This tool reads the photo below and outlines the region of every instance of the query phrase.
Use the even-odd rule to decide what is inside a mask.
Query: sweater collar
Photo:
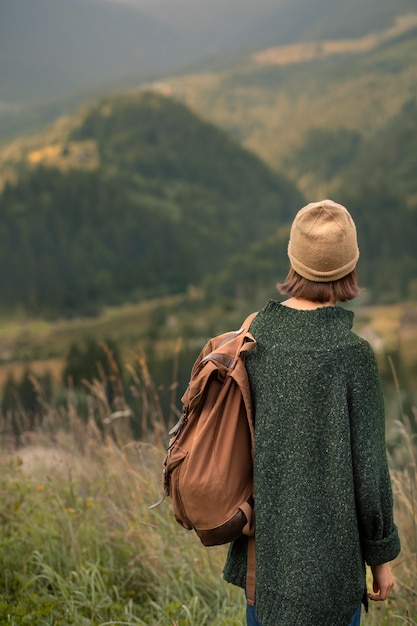
[[[314,319],[313,318],[333,321],[340,324],[346,328],[351,329],[353,328],[354,315],[353,311],[343,308],[339,305],[333,306],[325,306],[310,310],[297,309],[285,306],[278,301],[270,300],[264,309],[270,311],[274,310],[281,315],[285,315],[309,319],[307,318]]]

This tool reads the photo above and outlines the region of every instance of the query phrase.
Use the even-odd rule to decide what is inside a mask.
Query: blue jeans
[[[262,626],[260,622],[256,619],[255,612],[255,607],[247,604],[246,616],[247,622],[247,626]],[[361,608],[361,603],[348,625],[349,626],[360,626]]]

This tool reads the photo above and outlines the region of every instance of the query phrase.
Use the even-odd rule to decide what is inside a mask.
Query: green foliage
[[[155,480],[160,452],[137,445],[142,461],[129,456],[129,448],[122,450],[110,442],[103,443],[85,429],[82,436],[88,439],[87,456],[80,456],[75,448],[68,449],[69,440],[55,452],[47,447],[41,448],[41,457],[36,457],[36,448],[22,450],[22,456],[3,460],[0,482],[2,501],[0,556],[0,624],[47,626],[123,624],[172,626],[173,621],[185,625],[240,626],[243,622],[243,595],[222,582],[219,568],[224,557],[224,549],[202,550],[188,533],[181,531],[166,507],[152,514],[146,509],[159,492],[159,484]],[[60,461],[47,468],[54,455],[66,457],[65,469]]]
[[[410,287],[417,273],[417,259],[415,253],[415,236],[416,216],[415,211],[406,210],[404,198],[394,192],[392,188],[385,184],[377,185],[370,184],[365,182],[357,187],[346,185],[341,193],[357,224],[359,245],[361,253],[358,267],[361,284],[371,290],[373,295],[382,302],[393,302],[411,297]]]
[[[244,151],[215,126],[198,118],[180,103],[153,93],[143,93],[138,102],[126,97],[104,100],[90,110],[80,128],[74,131],[71,138],[77,140],[93,139],[97,141],[102,164],[116,166],[119,170],[137,173],[147,179],[184,181],[216,191],[223,197],[238,202],[249,193],[252,199],[264,187],[265,191],[277,192],[283,183],[251,153]]]
[[[331,197],[345,204],[356,216],[361,247],[360,278],[375,300],[390,302],[403,298],[414,298],[416,274],[415,254],[417,195],[415,168],[416,140],[415,67],[417,60],[415,26],[395,37],[381,37],[377,46],[366,51],[360,48],[342,53],[324,53],[312,59],[305,58],[302,47],[293,46],[294,57],[286,62],[282,50],[279,64],[246,61],[217,74],[217,79],[188,76],[170,80],[168,84],[197,110],[231,132],[279,171],[285,172],[306,195],[307,200]],[[260,252],[255,254],[251,244],[243,249],[208,280],[212,297],[216,296],[216,278],[222,295],[248,293],[254,296],[254,290],[244,283],[243,273],[263,290],[265,282],[280,280],[283,268],[281,250],[276,249],[275,274],[272,269],[272,258],[267,240],[259,240],[253,244]],[[378,15],[385,25],[389,22],[393,7],[385,2]],[[373,11],[365,14],[358,9],[355,15],[364,17],[364,23],[356,25],[367,30]],[[344,8],[350,16],[343,26],[352,31],[353,2]],[[266,259],[262,265],[262,252]],[[276,245],[286,245],[283,240]]]
[[[209,277],[205,283],[209,298],[226,297],[239,301],[251,303],[252,308],[263,305],[267,297],[278,298],[278,294],[275,288],[276,282],[284,280],[289,268],[287,253],[287,248],[289,233],[289,224],[271,235],[251,245],[246,252],[241,252],[233,257],[225,268],[214,276]]]
[[[4,565],[0,581],[1,594],[10,602],[2,617],[10,614],[15,624],[35,623],[66,624],[96,623],[108,619],[128,619],[129,606],[142,603],[141,581],[151,583],[145,563],[142,567],[136,560],[134,551],[126,544],[112,548],[100,542],[100,533],[107,533],[109,541],[114,533],[105,527],[114,521],[100,506],[79,496],[69,498],[65,488],[55,491],[52,479],[41,491],[33,485],[29,485],[23,475],[18,486],[24,489],[24,497],[13,504],[7,525],[2,527],[6,537],[1,546],[1,554]],[[29,616],[38,621],[27,621]],[[66,501],[73,506],[65,508]]]
[[[83,345],[76,342],[71,344],[66,355],[62,378],[65,386],[81,387],[84,381],[92,382],[96,379],[109,379],[115,371],[117,373],[121,371],[121,363],[119,351],[115,342],[110,339],[100,342],[91,337],[85,339]]]
[[[371,173],[374,187],[378,185],[384,190],[387,186],[394,192],[403,196],[403,202],[412,197],[413,205],[417,196],[417,178],[415,174],[415,168],[417,149],[417,102],[416,98],[410,98],[403,106],[400,112],[389,121],[384,129],[363,145],[356,158],[346,172],[346,176],[352,177],[357,181],[366,181]],[[403,207],[401,213],[405,212]]]
[[[336,130],[312,128],[308,133],[303,146],[290,155],[287,160],[289,167],[299,167],[301,163],[305,173],[308,173],[322,180],[327,182],[333,178],[344,168],[354,161],[360,148],[362,138],[360,134],[356,131],[345,128],[340,128]]]
[[[109,100],[90,110],[79,130],[74,131],[73,138],[93,138],[97,141],[101,160],[101,169],[92,172],[73,170],[64,173],[57,170],[41,168],[25,176],[15,185],[8,185],[0,197],[0,261],[8,266],[0,298],[0,306],[7,309],[22,304],[27,310],[48,315],[96,315],[101,305],[184,291],[189,284],[198,284],[208,273],[221,267],[233,253],[277,227],[301,201],[301,196],[290,183],[272,172],[253,155],[243,150],[223,133],[190,113],[184,106],[156,95],[146,94],[140,97]],[[253,220],[254,206],[258,215]]]

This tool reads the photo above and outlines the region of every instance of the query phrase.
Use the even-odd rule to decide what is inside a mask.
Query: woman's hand
[[[387,599],[394,585],[394,579],[392,575],[391,568],[389,563],[386,563],[371,567],[373,578],[373,593],[368,593],[369,599],[375,601],[382,601]]]

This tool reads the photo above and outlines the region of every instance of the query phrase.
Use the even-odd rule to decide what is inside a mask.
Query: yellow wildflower
[[[76,510],[70,507],[68,507],[65,509],[65,513],[70,514],[75,514],[76,512]]]
[[[43,484],[42,486],[41,484],[37,486],[37,491],[40,492],[44,491],[45,488]]]

